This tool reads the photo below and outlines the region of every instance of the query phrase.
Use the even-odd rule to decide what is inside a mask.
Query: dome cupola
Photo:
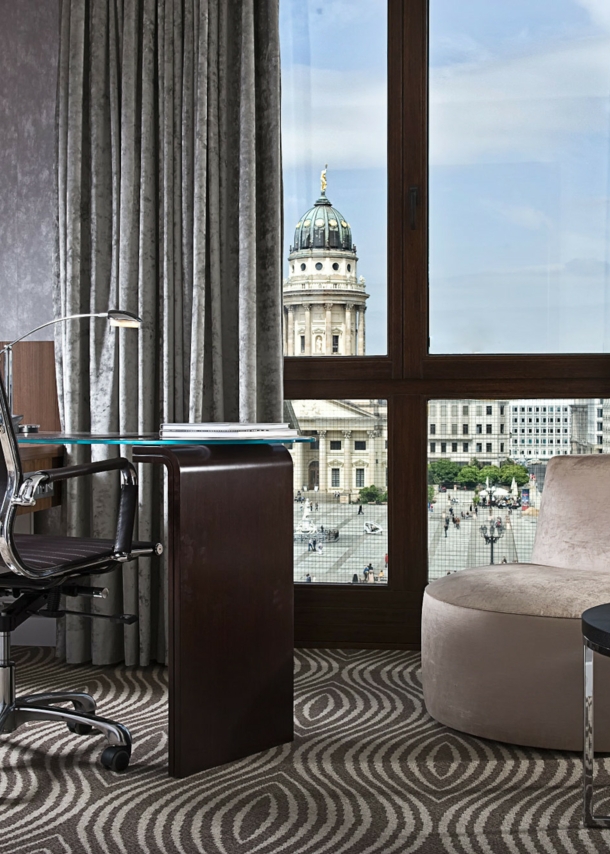
[[[290,253],[310,249],[355,251],[352,240],[351,228],[341,213],[333,207],[326,195],[326,168],[322,173],[322,180],[321,195],[312,208],[307,211],[300,219],[295,228],[294,243],[290,248]]]

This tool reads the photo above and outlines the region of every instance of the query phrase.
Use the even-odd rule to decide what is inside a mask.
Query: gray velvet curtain
[[[282,229],[278,0],[62,0],[58,108],[58,268],[55,301],[56,316],[118,307],[137,312],[143,319],[143,330],[109,330],[106,321],[79,321],[57,327],[58,382],[64,431],[151,432],[163,421],[240,420],[281,420],[282,409],[281,275]],[[100,580],[112,591],[100,612],[137,612],[140,623],[124,629],[106,621],[68,618],[60,647],[69,661],[146,663],[166,659],[165,574],[158,562],[140,561]],[[67,530],[72,535],[113,536],[119,483],[106,476],[76,485],[65,502]],[[160,472],[141,466],[139,537],[163,539],[162,478]],[[88,448],[75,448],[72,461],[87,457]],[[93,459],[107,455],[108,449],[92,448]]]

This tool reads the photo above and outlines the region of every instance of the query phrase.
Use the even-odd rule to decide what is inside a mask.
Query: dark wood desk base
[[[168,467],[169,539],[167,546],[169,577],[169,775],[180,778],[293,740],[293,628],[292,459],[285,447],[278,445],[133,447],[134,462],[160,463]]]

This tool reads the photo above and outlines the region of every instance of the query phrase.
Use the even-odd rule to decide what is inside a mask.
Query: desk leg
[[[292,460],[284,446],[235,445],[231,446],[134,447],[134,462],[162,463],[168,468],[169,540],[167,545],[169,576],[169,775],[183,777],[293,740],[293,619]]]

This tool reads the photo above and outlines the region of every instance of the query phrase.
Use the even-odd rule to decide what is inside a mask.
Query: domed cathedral
[[[293,245],[289,248],[289,274],[283,285],[284,307],[284,351],[286,355],[364,355],[366,343],[365,334],[365,316],[366,306],[365,279],[357,276],[357,255],[349,224],[326,196],[326,167],[321,173],[321,195],[312,208],[302,216],[296,226]]]

